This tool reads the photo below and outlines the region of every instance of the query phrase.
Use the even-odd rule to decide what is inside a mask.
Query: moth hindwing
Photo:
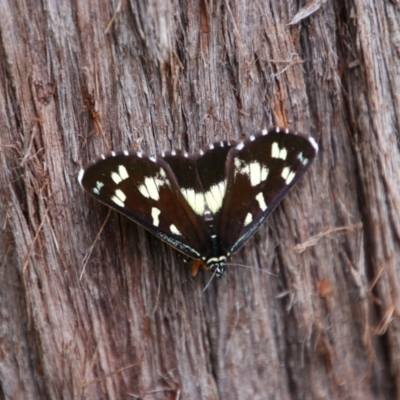
[[[196,260],[219,276],[223,275],[227,258],[243,246],[310,166],[318,151],[318,146],[313,138],[278,128],[273,128],[251,136],[247,140],[237,143],[221,142],[209,145],[196,154],[190,155],[182,151],[172,152],[158,156],[146,156],[139,152],[114,152],[89,165],[79,173],[79,182],[92,196],[136,222],[184,254]]]

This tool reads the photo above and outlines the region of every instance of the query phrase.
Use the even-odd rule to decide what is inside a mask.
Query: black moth
[[[147,156],[139,152],[114,152],[89,165],[79,173],[79,182],[92,196],[131,219],[182,253],[195,260],[193,274],[201,266],[220,276],[224,275],[226,261],[230,255],[240,249],[253,234],[310,166],[318,150],[318,146],[313,138],[284,129],[275,128],[264,130],[239,143],[221,142],[209,145],[194,155],[181,151],[173,151],[156,156]]]

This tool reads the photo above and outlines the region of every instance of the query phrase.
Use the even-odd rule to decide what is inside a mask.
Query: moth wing
[[[110,155],[88,166],[80,175],[80,183],[93,197],[131,219],[187,256],[198,259],[204,250],[202,247],[208,242],[208,235],[202,220],[199,216],[195,214],[182,193],[174,173],[166,161],[159,157],[143,157],[139,153],[125,152]],[[190,159],[186,167],[190,167]]]
[[[308,169],[316,155],[318,147],[314,139],[295,133],[276,130],[264,131],[238,144],[229,151],[226,162],[227,187],[223,205],[217,223],[217,229],[223,250],[230,254],[238,250],[255,232],[281,201],[288,192]]]

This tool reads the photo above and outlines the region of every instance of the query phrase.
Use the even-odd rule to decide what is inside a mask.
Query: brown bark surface
[[[295,18],[307,1],[150,1],[2,1],[0,8],[0,399],[333,399],[397,398],[400,394],[400,324],[398,319],[400,278],[400,166],[399,143],[400,89],[400,13],[398,1],[372,0],[314,1]],[[270,125],[286,126],[313,135],[321,147],[315,164],[269,219],[232,261],[272,272],[275,276],[249,269],[231,266],[222,280],[215,280],[205,293],[201,292],[210,276],[205,270],[192,280],[189,269],[175,251],[131,222],[87,196],[78,185],[77,174],[82,165],[104,153],[136,147],[151,154],[179,147],[192,152],[208,142],[240,138]]]

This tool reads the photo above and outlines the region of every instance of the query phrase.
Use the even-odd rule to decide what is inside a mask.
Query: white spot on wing
[[[161,186],[169,186],[169,182],[166,178],[166,174],[164,170],[160,169],[157,175],[150,177],[146,177],[142,185],[138,186],[138,189],[143,196],[147,198],[151,198],[152,200],[157,201],[160,199],[159,191]]]
[[[254,187],[263,182],[268,177],[269,169],[256,162],[254,162],[249,165],[249,172],[251,185]]]
[[[261,181],[265,181],[267,178],[269,173],[269,169],[265,166],[262,166],[261,169]]]
[[[282,148],[280,151],[279,158],[283,159],[281,160],[286,160],[287,156],[287,150],[286,148]]]
[[[309,163],[309,159],[305,157],[304,157],[302,152],[301,152],[297,155],[297,159],[301,162],[303,166],[305,166]]]
[[[126,198],[126,196],[122,190],[121,189],[117,189],[115,192],[116,196],[123,202],[125,202]]]
[[[182,236],[181,232],[180,232],[174,224],[171,224],[169,230],[170,228],[171,233],[176,234],[174,235]]]
[[[261,171],[260,164],[256,162],[254,162],[249,165],[250,179],[252,187],[257,185],[260,183],[261,177]]]
[[[116,204],[121,207],[124,207],[124,203],[126,199],[126,195],[124,194],[122,190],[118,189],[115,191],[115,195],[111,197],[111,200]]]
[[[283,168],[281,175],[284,180],[285,178],[285,182],[288,186],[291,183],[294,178],[296,174],[295,172],[291,171],[289,167],[284,167],[286,168]]]
[[[272,145],[271,153],[271,157],[274,158],[279,158],[279,152],[280,154],[278,143],[276,142],[275,141]]]
[[[122,180],[119,174],[115,172],[112,172],[111,175],[112,180],[118,185]]]
[[[286,181],[287,184],[289,185],[294,178],[296,174],[294,171],[291,171]]]
[[[153,225],[158,227],[159,223],[159,216],[161,212],[158,208],[154,207],[151,210],[151,214],[153,221]]]
[[[248,213],[246,217],[244,222],[244,226],[246,226],[250,224],[252,222],[253,218],[252,214],[250,213]]]
[[[272,145],[271,153],[271,157],[274,158],[285,160],[286,160],[287,154],[287,149],[285,148],[280,149],[278,143],[276,142],[275,141]]]
[[[128,171],[127,170],[125,166],[121,165],[118,168],[119,176],[120,176],[122,180],[128,179],[129,177]]]
[[[234,159],[235,171],[239,174],[242,169],[244,165],[244,162],[239,159],[240,158],[236,158]]]
[[[138,188],[139,191],[144,197],[149,198],[150,198],[150,195],[148,191],[146,186],[145,185],[142,185],[138,186]]]
[[[121,207],[124,207],[124,203],[116,196],[112,196],[111,199],[114,203]]]
[[[205,201],[203,193],[196,193],[194,189],[186,189],[182,188],[181,191],[186,200],[196,214],[201,216],[204,214],[205,206]]]
[[[249,164],[245,163],[247,162],[236,157],[234,160],[235,170],[235,174],[239,174],[246,175],[249,179],[252,186],[256,186],[266,180],[268,176],[269,170],[265,165],[262,165],[256,161]]]
[[[235,173],[245,175],[250,179],[251,169],[250,164],[247,164],[246,161],[242,160],[238,159],[240,158],[235,158],[234,161],[235,169]]]
[[[212,186],[209,191],[205,193],[205,197],[206,201],[208,207],[212,213],[216,213],[222,206],[225,194],[226,186],[226,181],[221,181],[221,182],[217,184]]]
[[[261,210],[264,211],[268,208],[266,203],[265,202],[264,197],[261,191],[255,198],[258,202]]]
[[[145,179],[144,183],[146,187],[149,194],[150,198],[156,201],[160,200],[158,186],[157,181],[158,183],[157,179],[153,178],[145,178]]]
[[[287,178],[290,172],[290,168],[289,167],[285,167],[285,169],[284,167],[281,173],[282,178],[286,181]]]
[[[92,188],[92,190],[95,194],[99,195],[101,189],[104,185],[104,183],[100,181],[97,181],[95,186],[96,187]]]

